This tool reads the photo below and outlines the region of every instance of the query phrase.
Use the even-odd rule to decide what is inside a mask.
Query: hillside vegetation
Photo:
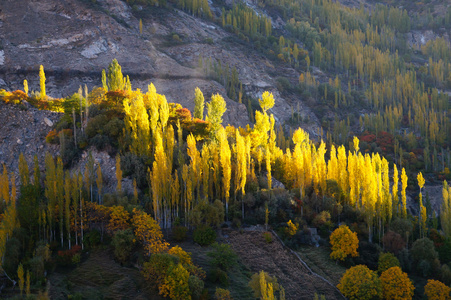
[[[449,29],[451,12],[413,12],[414,3],[406,9],[370,3],[352,7],[326,0],[260,1],[255,4],[196,1],[127,1],[135,18],[139,18],[138,36],[152,36],[151,19],[158,13],[171,15],[176,8],[211,26],[223,27],[233,47],[250,49],[275,68],[277,92],[264,91],[255,98],[255,90],[244,84],[240,75],[246,64],[233,65],[202,52],[188,68],[223,86],[224,95],[193,89],[192,110],[170,101],[150,81],[144,89],[136,88],[115,58],[99,76],[97,88],[80,87],[77,93],[59,99],[47,94],[48,81],[42,64],[39,70],[39,89],[30,91],[26,79],[22,88],[14,91],[0,90],[0,109],[6,117],[21,110],[33,115],[36,109],[55,112],[43,121],[51,128],[45,138],[47,152],[32,156],[29,150],[0,167],[0,269],[3,275],[1,292],[12,298],[125,298],[218,299],[245,298],[278,299],[348,298],[353,299],[449,299],[451,288],[451,190],[446,181],[450,176],[448,90],[451,86],[451,52],[447,35],[419,45],[408,43],[407,38],[413,31]],[[309,133],[298,126],[307,123],[293,101],[290,118],[277,117],[278,95],[307,102],[322,125]],[[245,104],[250,125],[241,126],[225,125],[224,118],[231,100],[235,109]],[[185,45],[184,36],[172,31],[160,45],[171,56]],[[440,210],[433,209],[425,186],[443,180]],[[100,10],[103,6],[95,1],[83,4]],[[289,75],[278,73],[280,68],[291,70]],[[123,288],[133,282],[129,296]]]

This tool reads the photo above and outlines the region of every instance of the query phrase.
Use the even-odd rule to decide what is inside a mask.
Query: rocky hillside
[[[6,105],[0,105],[0,165],[5,165],[8,170],[18,170],[19,156],[22,152],[27,159],[30,166],[32,166],[33,155],[37,154],[42,168],[43,166],[45,153],[48,152],[57,155],[59,150],[59,146],[51,145],[45,142],[45,138],[48,133],[56,121],[59,120],[59,114],[48,111],[41,111],[34,108],[29,105],[20,106]]]
[[[230,34],[213,24],[208,24],[180,11],[159,10],[159,14],[151,14],[144,21],[144,33],[139,35],[139,20],[133,16],[131,8],[119,0],[82,1],[78,0],[46,0],[40,1],[20,0],[18,1],[3,1],[0,5],[0,37],[2,42],[0,54],[0,87],[12,90],[22,89],[22,83],[25,78],[29,81],[30,89],[38,90],[39,83],[37,73],[40,64],[44,65],[47,77],[47,93],[54,97],[64,97],[77,91],[79,86],[87,84],[89,88],[100,85],[101,71],[116,57],[123,68],[123,74],[129,74],[134,88],[146,89],[150,82],[154,83],[159,93],[165,94],[170,102],[178,102],[191,110],[194,106],[194,88],[199,86],[206,96],[216,92],[226,96],[224,88],[218,83],[208,79],[196,69],[199,54],[224,61],[238,69],[240,78],[246,91],[257,98],[265,90],[271,90],[277,94],[277,103],[273,113],[282,121],[290,116],[290,99],[282,99],[274,88],[274,81],[267,71],[275,72],[274,67],[264,57],[248,51],[245,46],[232,43],[227,39]],[[226,98],[228,110],[224,119],[224,124],[245,125],[250,121],[245,106]],[[182,42],[175,45],[166,42],[175,31],[182,38]],[[206,38],[213,39],[213,44],[205,44]]]

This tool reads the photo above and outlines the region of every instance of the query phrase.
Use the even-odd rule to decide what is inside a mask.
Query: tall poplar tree
[[[230,194],[231,167],[231,152],[227,138],[227,134],[224,128],[221,127],[218,132],[220,152],[220,160],[222,171],[223,194],[226,202],[226,215],[228,219],[228,206]]]
[[[41,88],[40,95],[41,99],[45,99],[46,97],[46,88],[45,83],[46,79],[44,71],[44,69],[43,65],[40,65],[39,78],[40,76],[40,90]]]
[[[203,120],[204,102],[204,97],[202,92],[197,86],[195,90],[195,95],[194,102],[195,104],[193,117],[196,118]]]
[[[206,120],[210,122],[211,124],[211,134],[213,138],[216,138],[217,134],[221,127],[222,123],[222,117],[226,110],[226,103],[222,96],[218,94],[214,94],[216,95],[212,95],[211,100],[207,105],[207,115]]]
[[[124,90],[124,85],[125,87],[124,81],[124,77],[122,73],[121,67],[116,59],[113,59],[111,63],[108,68],[108,76],[107,74],[108,82],[108,87],[110,91]]]
[[[422,200],[422,188],[424,187],[425,181],[425,180],[421,172],[419,172],[417,176],[417,178],[418,184],[420,188],[419,199],[420,213],[419,217],[420,233],[420,237],[425,235],[427,218],[427,212]]]
[[[402,217],[405,218],[407,217],[407,209],[406,205],[407,205],[406,201],[406,197],[407,179],[408,179],[404,168],[402,168],[401,179],[402,187],[401,191],[402,207]]]

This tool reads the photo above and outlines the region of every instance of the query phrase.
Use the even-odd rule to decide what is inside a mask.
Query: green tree
[[[433,266],[438,258],[438,254],[435,249],[433,241],[428,238],[423,238],[415,241],[413,244],[410,252],[412,256],[413,262],[417,269],[419,271],[423,272],[423,275],[427,276],[431,270],[431,266]]]
[[[106,93],[107,91],[108,93],[108,87],[106,73],[104,69],[102,71],[102,86]]]
[[[217,267],[225,271],[227,271],[233,267],[237,262],[237,256],[235,252],[231,249],[230,245],[222,243],[220,245],[216,242],[210,246],[214,249],[206,254],[211,258],[210,263],[215,267]]]
[[[378,264],[378,273],[381,274],[388,269],[395,266],[400,267],[400,263],[398,259],[398,258],[391,253],[381,253],[379,257]]]
[[[203,119],[204,103],[204,97],[202,91],[197,87],[196,86],[195,92],[195,96],[194,101],[195,105],[194,110],[194,115],[193,113],[194,118]]]
[[[108,87],[110,91],[124,90],[124,77],[121,70],[121,67],[116,59],[114,59],[111,63],[108,68],[108,76],[107,74],[108,82]]]

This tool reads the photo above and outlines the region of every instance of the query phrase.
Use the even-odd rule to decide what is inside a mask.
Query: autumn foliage
[[[153,253],[159,253],[167,250],[169,244],[164,241],[160,226],[158,224],[151,216],[144,212],[135,208],[134,207],[133,212],[132,222],[134,229],[135,235],[142,243],[145,249],[146,254],[149,255]]]
[[[357,233],[351,231],[347,225],[342,225],[335,230],[330,236],[330,240],[332,251],[330,255],[331,258],[337,260],[344,260],[348,256],[357,257],[358,253],[357,251],[359,243]]]
[[[426,295],[428,300],[447,300],[451,299],[450,292],[451,294],[451,288],[447,286],[441,282],[436,280],[429,279],[428,282],[425,287],[425,293]]]
[[[376,272],[372,271],[367,267],[363,265],[359,265],[349,268],[345,273],[337,286],[341,292],[345,296],[351,300],[367,300],[380,298],[382,294],[382,291],[380,279],[378,277]]]
[[[407,274],[403,272],[399,267],[395,266],[390,268],[382,273],[380,278],[382,286],[383,295],[384,299],[391,300],[405,300],[412,299],[414,288],[412,281],[409,279]]]

